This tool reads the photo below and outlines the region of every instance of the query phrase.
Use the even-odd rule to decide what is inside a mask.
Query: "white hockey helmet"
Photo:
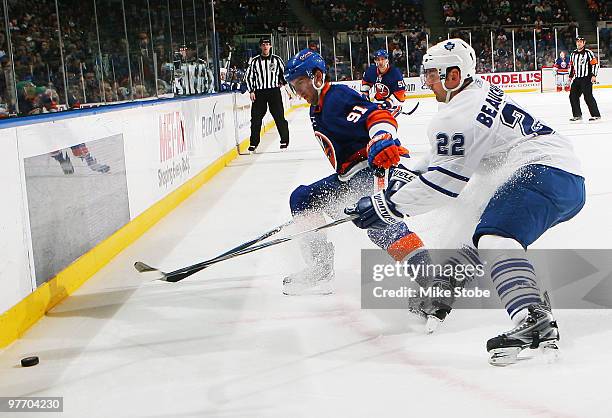
[[[462,87],[466,79],[473,78],[476,74],[476,55],[474,49],[467,43],[461,39],[456,38],[443,41],[429,48],[423,57],[422,72],[422,76],[428,70],[433,69],[437,69],[440,80],[446,91],[449,93],[447,97],[449,97],[451,92],[457,90]],[[449,90],[444,83],[447,72],[450,67],[458,67],[461,73],[461,79],[458,87]]]

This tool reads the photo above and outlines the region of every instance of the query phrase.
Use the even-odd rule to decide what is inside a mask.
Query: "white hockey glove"
[[[397,167],[390,170],[389,180],[387,189],[372,196],[367,196],[362,198],[354,205],[345,209],[344,212],[348,215],[359,215],[353,222],[356,226],[362,229],[384,229],[390,225],[401,221],[404,215],[400,213],[390,199],[392,195],[398,191],[401,187],[417,178],[416,174],[402,167]]]

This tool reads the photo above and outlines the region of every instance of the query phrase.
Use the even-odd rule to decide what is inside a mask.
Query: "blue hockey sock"
[[[528,306],[542,302],[534,268],[527,258],[521,257],[503,258],[499,257],[491,266],[491,277],[496,290],[511,319],[517,324],[524,318]]]

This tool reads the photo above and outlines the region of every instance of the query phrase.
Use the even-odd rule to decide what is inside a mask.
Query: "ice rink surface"
[[[266,134],[258,155],[240,157],[45,317],[20,340],[0,353],[0,396],[64,396],[64,417],[517,417],[610,417],[612,310],[555,310],[561,333],[562,358],[552,365],[535,358],[501,369],[487,364],[486,340],[512,327],[504,310],[455,310],[437,333],[428,337],[403,311],[360,310],[360,248],[374,248],[365,235],[349,223],[336,228],[329,236],[336,246],[336,294],[329,296],[288,297],[281,294],[282,276],[301,267],[296,245],[279,246],[219,264],[176,284],[143,280],[131,267],[136,259],[169,270],[210,258],[289,219],[288,197],[295,186],[312,182],[333,172],[312,134],[305,107],[290,114],[291,147],[280,153],[276,131]],[[567,93],[513,93],[513,98],[556,130],[572,138],[585,171],[588,196],[586,206],[576,218],[547,232],[533,248],[612,248],[612,190],[609,167],[612,136],[612,89],[594,92],[604,119],[596,123],[569,123],[570,109]],[[461,201],[439,213],[408,220],[427,244],[444,246],[448,230],[459,233],[474,221],[472,190]],[[414,116],[399,116],[401,138],[415,156],[426,150],[425,129],[437,105],[432,99],[422,99]],[[21,369],[18,360],[28,355],[40,356],[40,365]]]

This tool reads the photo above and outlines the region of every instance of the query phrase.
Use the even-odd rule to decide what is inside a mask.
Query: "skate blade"
[[[510,347],[506,348],[500,348],[494,349],[489,352],[490,353],[489,364],[495,366],[502,367],[510,365],[515,363],[519,361],[518,355],[522,351],[522,347]]]
[[[439,328],[443,321],[437,317],[433,315],[429,315],[427,318],[427,321],[425,325],[425,333],[429,335],[432,334]]]
[[[548,364],[558,361],[560,357],[560,352],[557,341],[542,342],[538,348],[539,352],[532,349],[524,349],[520,347],[512,347],[495,349],[490,351],[491,356],[489,360],[489,363],[494,366],[504,367],[519,362],[539,358],[541,362]],[[532,356],[518,356],[522,353],[536,354]]]
[[[540,354],[545,363],[549,364],[559,361],[561,355],[557,341],[551,341],[540,344]]]

